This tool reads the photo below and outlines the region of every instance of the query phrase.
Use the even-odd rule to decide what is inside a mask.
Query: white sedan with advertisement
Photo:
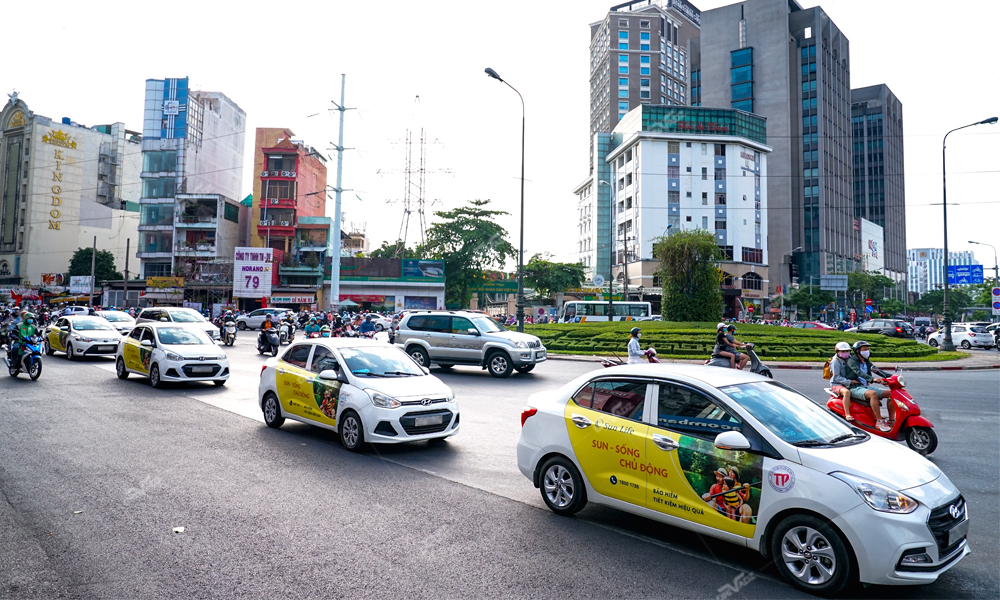
[[[657,364],[614,367],[588,374],[554,391],[532,395],[522,413],[522,432],[516,448],[519,470],[540,489],[544,503],[557,514],[570,515],[592,501],[756,550],[773,559],[778,571],[796,587],[814,594],[833,596],[852,581],[884,585],[929,584],[971,552],[966,541],[969,523],[966,500],[937,466],[905,447],[868,434],[835,417],[799,393],[778,382],[735,370],[698,366]]]
[[[119,379],[127,379],[131,373],[148,377],[153,388],[159,388],[166,382],[212,382],[218,386],[224,386],[230,375],[228,357],[204,331],[196,325],[167,322],[149,322],[138,324],[119,344],[116,359],[116,371]]]

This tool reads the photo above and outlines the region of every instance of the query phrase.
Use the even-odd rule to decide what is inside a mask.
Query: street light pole
[[[943,216],[944,290],[943,302],[944,324],[944,334],[941,346],[941,351],[954,351],[955,347],[953,342],[951,328],[952,319],[950,305],[950,298],[948,274],[949,266],[946,188],[946,140],[950,133],[972,126],[984,124],[995,124],[998,120],[997,116],[982,121],[969,124],[952,130],[946,133],[943,139],[942,150]]]
[[[782,319],[786,318],[785,317],[784,308],[784,296],[787,292],[786,286],[784,284],[784,272],[783,265],[785,264],[783,261],[785,256],[790,256],[794,253],[803,250],[801,246],[782,254],[782,265],[780,281],[782,282],[781,307],[781,311]]]
[[[504,80],[491,68],[485,68],[485,74],[505,84],[517,93],[521,101],[522,107],[522,128],[520,194],[520,229],[518,255],[518,289],[516,309],[517,331],[523,333],[524,323],[524,297],[523,274],[524,236],[524,180],[525,158],[525,107],[523,97],[519,91]]]

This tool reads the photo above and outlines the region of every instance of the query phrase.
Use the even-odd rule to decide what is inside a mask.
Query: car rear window
[[[976,333],[988,333],[986,329],[983,327],[970,327],[970,331]]]
[[[413,330],[423,330],[426,324],[427,317],[423,316],[415,316],[410,318],[406,325]]]

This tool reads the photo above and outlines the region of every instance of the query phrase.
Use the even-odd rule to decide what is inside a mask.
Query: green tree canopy
[[[719,276],[718,264],[722,256],[713,234],[705,230],[677,231],[657,239],[654,245],[654,254],[661,264],[660,271],[663,293],[662,313],[665,319],[673,321],[716,321],[721,318],[723,306]]]
[[[391,243],[385,240],[380,247],[368,253],[368,257],[373,258],[398,258],[407,259],[424,258],[418,254],[416,248],[405,248],[402,241]]]
[[[507,240],[507,231],[495,222],[495,218],[509,213],[487,209],[490,200],[471,200],[468,205],[449,211],[435,212],[435,216],[442,220],[431,225],[427,231],[425,243],[416,249],[416,253],[423,258],[440,259],[444,261],[446,282],[446,304],[465,306],[469,304],[472,294],[469,290],[470,283],[481,278],[483,271],[501,268],[508,259],[516,258],[516,250]]]
[[[835,297],[832,292],[819,289],[819,286],[810,285],[806,285],[792,291],[784,297],[784,301],[785,305],[793,306],[801,313],[808,313],[811,307],[814,311],[820,310],[825,306],[835,301]]]
[[[103,281],[116,280],[123,280],[123,275],[115,269],[114,256],[109,250],[97,250],[96,261],[94,270],[95,286]],[[69,276],[90,276],[93,253],[93,248],[79,248],[72,256],[69,267]]]
[[[893,280],[876,272],[862,272],[857,272],[848,273],[848,298],[852,299],[855,308],[864,304],[864,300],[869,298],[876,302],[881,300],[884,296],[886,290],[894,288],[896,284]]]
[[[581,263],[560,263],[547,260],[551,255],[535,254],[524,267],[524,278],[525,286],[533,288],[541,296],[547,298],[554,298],[555,294],[570,288],[577,288],[581,286],[586,278],[584,267]]]
[[[920,296],[915,306],[920,311],[935,314],[943,314],[943,300],[944,294],[943,289],[938,289],[927,292]],[[966,291],[960,288],[951,287],[949,292],[950,296],[950,305],[953,315],[969,306],[974,304]]]

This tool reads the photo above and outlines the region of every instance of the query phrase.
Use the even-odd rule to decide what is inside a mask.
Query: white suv
[[[271,314],[278,320],[284,312],[292,312],[288,309],[276,308],[264,308],[255,310],[248,314],[239,316],[236,320],[238,329],[242,330],[251,329],[259,329],[265,320],[267,314]]]

